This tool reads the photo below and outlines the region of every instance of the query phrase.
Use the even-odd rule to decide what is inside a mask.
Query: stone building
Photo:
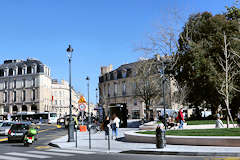
[[[27,59],[26,61],[20,60],[8,60],[4,61],[4,64],[0,65],[0,113],[1,115],[9,113],[12,114],[19,112],[42,112],[51,110],[51,84],[50,69],[45,65],[39,61],[34,59]]]
[[[51,78],[50,73],[50,69],[44,64],[38,60],[34,59],[27,59],[26,61],[20,60],[8,60],[4,61],[4,64],[0,65],[0,115],[5,115],[9,113],[13,115],[20,112],[33,112],[37,113],[42,112],[56,112],[58,116],[63,116],[69,113],[69,86],[68,82],[63,80],[59,83]],[[73,114],[77,114],[78,110],[78,102],[80,95],[72,88],[72,96]]]
[[[136,74],[136,65],[137,61],[133,63],[125,64],[114,70],[112,69],[112,65],[106,66],[101,67],[101,74],[99,77],[99,102],[105,110],[105,114],[112,114],[113,112],[117,112],[121,114],[120,116],[125,116],[130,119],[136,119],[143,118],[146,114],[145,104],[142,99],[136,96],[136,84],[135,80]],[[177,104],[172,102],[172,98],[176,89],[175,84],[173,79],[166,81],[165,91],[166,107],[169,109],[177,109]],[[151,117],[156,118],[157,111],[163,109],[163,98],[161,97],[150,110]],[[154,58],[159,58],[158,56]]]
[[[69,113],[69,103],[70,105],[69,98],[69,84],[67,81],[61,80],[61,82],[59,82],[55,79],[53,79],[52,82],[52,105],[53,111],[55,111],[59,117],[63,117],[64,115],[68,115]],[[73,88],[72,90],[72,103],[73,107],[72,109],[72,113],[76,115],[78,114],[78,101],[81,95],[82,94],[77,93]]]

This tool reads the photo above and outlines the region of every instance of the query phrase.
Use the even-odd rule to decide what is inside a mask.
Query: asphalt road
[[[22,151],[36,150],[52,148],[47,144],[54,139],[58,138],[67,134],[67,130],[65,129],[57,128],[56,125],[48,124],[45,125],[41,125],[39,130],[39,134],[38,141],[32,145],[31,145],[28,147],[24,147],[23,143],[18,143],[12,142],[14,143],[8,143],[7,138],[6,136],[0,136],[0,149],[1,153],[3,153],[11,151],[24,152]]]
[[[67,160],[65,159],[74,160],[130,160],[221,160],[229,158],[213,157],[199,157],[185,156],[151,155],[133,154],[111,153],[99,153],[82,151],[78,150],[79,151],[73,150],[64,150],[52,147],[47,144],[52,140],[67,134],[67,130],[63,129],[59,129],[54,125],[41,125],[39,136],[39,140],[34,144],[29,147],[24,147],[23,143],[9,143],[5,141],[0,142],[0,160],[29,160],[46,159],[50,159]],[[1,136],[0,141],[5,139],[7,137]],[[236,160],[240,158],[231,158],[231,160]]]

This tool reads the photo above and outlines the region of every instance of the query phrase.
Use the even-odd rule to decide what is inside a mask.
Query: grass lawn
[[[240,136],[240,128],[222,128],[220,129],[201,129],[185,130],[168,130],[166,133],[166,135],[184,136]],[[145,134],[156,134],[155,131],[144,131],[140,132],[136,132],[138,133]]]
[[[216,124],[216,120],[189,120],[191,121],[186,121],[187,125],[194,125],[209,124]],[[222,121],[224,122],[222,123],[227,124],[227,121],[225,120]],[[235,124],[238,124],[236,123],[238,122],[234,121]],[[230,124],[233,124],[231,122],[230,120]]]

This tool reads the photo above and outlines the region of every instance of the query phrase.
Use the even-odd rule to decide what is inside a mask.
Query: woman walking
[[[111,124],[112,130],[112,139],[117,139],[118,137],[118,131],[120,120],[115,113],[114,115],[113,113],[113,119]]]

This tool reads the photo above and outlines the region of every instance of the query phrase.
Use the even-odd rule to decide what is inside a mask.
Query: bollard
[[[76,131],[76,145],[75,143],[76,147],[77,149],[77,133],[78,129],[77,131],[77,125],[75,125]]]
[[[162,130],[159,125],[156,129],[156,148],[164,148],[166,145],[165,130]]]
[[[110,151],[110,126],[106,126],[108,127],[108,151]]]

